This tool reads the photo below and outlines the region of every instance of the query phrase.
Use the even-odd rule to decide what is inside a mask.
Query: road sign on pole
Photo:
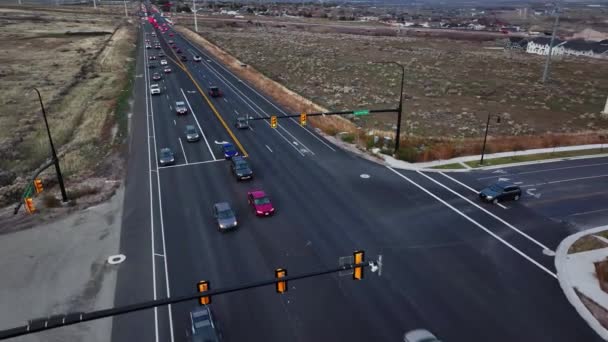
[[[368,115],[371,112],[367,109],[363,109],[365,110],[359,110],[353,111],[353,114],[356,116]]]

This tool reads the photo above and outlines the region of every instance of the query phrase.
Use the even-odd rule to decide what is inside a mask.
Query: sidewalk
[[[520,151],[505,152],[489,154],[485,154],[484,159],[487,160],[499,158],[538,154],[571,151],[580,151],[605,148],[607,153],[603,154],[596,154],[588,156],[566,157],[551,159],[547,159],[515,163],[503,164],[499,165],[475,168],[475,170],[485,170],[509,167],[552,162],[556,161],[591,158],[604,157],[608,156],[608,144],[591,144],[589,145],[583,145],[549,148],[535,149]],[[478,161],[481,157],[481,155],[466,156],[443,160],[432,161],[428,162],[412,163],[396,159],[390,156],[379,154],[389,166],[396,168],[410,170],[419,170],[439,172],[467,172],[471,170],[470,168],[456,169],[431,169],[434,167],[444,165],[461,163],[473,161]]]
[[[581,252],[568,254],[569,249],[576,241],[585,236],[603,231],[608,230],[608,226],[602,226],[577,233],[568,237],[562,241],[556,251],[555,262],[559,282],[568,300],[582,317],[603,339],[608,340],[608,330],[602,325],[598,319],[583,302],[576,291],[587,297],[599,307],[608,312],[608,294],[601,289],[595,272],[594,262],[604,260],[608,257],[608,247],[589,250]],[[599,319],[606,319],[605,315]]]

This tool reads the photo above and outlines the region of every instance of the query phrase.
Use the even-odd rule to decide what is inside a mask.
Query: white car
[[[163,65],[167,65],[168,64],[167,60],[164,60],[164,59],[160,61],[160,64]]]
[[[161,92],[160,88],[158,84],[152,84],[150,87],[150,91],[151,95],[160,94],[161,94]]]
[[[200,62],[202,59],[200,56],[196,55],[195,56],[194,54],[193,59],[195,62]]]
[[[437,337],[427,330],[423,329],[418,329],[407,332],[404,336],[404,342],[440,342],[440,341]]]

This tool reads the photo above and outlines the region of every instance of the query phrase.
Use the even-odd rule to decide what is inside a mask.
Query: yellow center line
[[[176,59],[167,56],[167,58],[171,60],[181,69],[182,69],[191,80],[199,92],[203,97],[207,103],[226,130],[237,146],[241,150],[243,157],[248,157],[248,154],[241,143],[236,137],[230,128],[202,89],[198,83],[187,69],[185,65],[180,61],[175,51],[171,47],[171,51]]]

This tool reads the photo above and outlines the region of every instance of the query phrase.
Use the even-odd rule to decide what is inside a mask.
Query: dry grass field
[[[87,178],[111,174],[105,164],[116,152],[116,145],[126,130],[120,124],[115,110],[124,97],[121,93],[129,84],[129,68],[133,63],[133,54],[136,39],[135,28],[118,15],[101,11],[93,13],[78,9],[27,7],[19,9],[14,8],[0,8],[0,128],[0,204],[8,204],[18,200],[27,178],[50,157],[48,140],[42,119],[37,96],[32,88],[37,87],[42,95],[54,141],[61,159],[62,170],[75,190],[77,183]],[[47,188],[54,183],[51,172],[44,178]]]
[[[416,148],[405,158],[417,160],[477,152],[488,113],[501,115],[501,123],[491,125],[490,151],[592,142],[605,139],[608,118],[600,115],[608,94],[608,61],[584,58],[556,58],[552,66],[552,78],[548,87],[539,84],[544,64],[544,57],[502,49],[504,41],[486,37],[463,39],[411,36],[386,36],[346,33],[331,27],[280,27],[243,22],[203,22],[198,24],[201,35],[242,61],[254,67],[265,75],[318,104],[329,109],[377,108],[396,107],[398,99],[400,69],[394,65],[377,64],[384,61],[395,61],[405,65],[405,112],[403,124],[407,144]],[[389,136],[394,129],[395,115],[366,116],[354,124],[369,130],[383,131]],[[443,152],[435,155],[430,146],[442,145]]]

